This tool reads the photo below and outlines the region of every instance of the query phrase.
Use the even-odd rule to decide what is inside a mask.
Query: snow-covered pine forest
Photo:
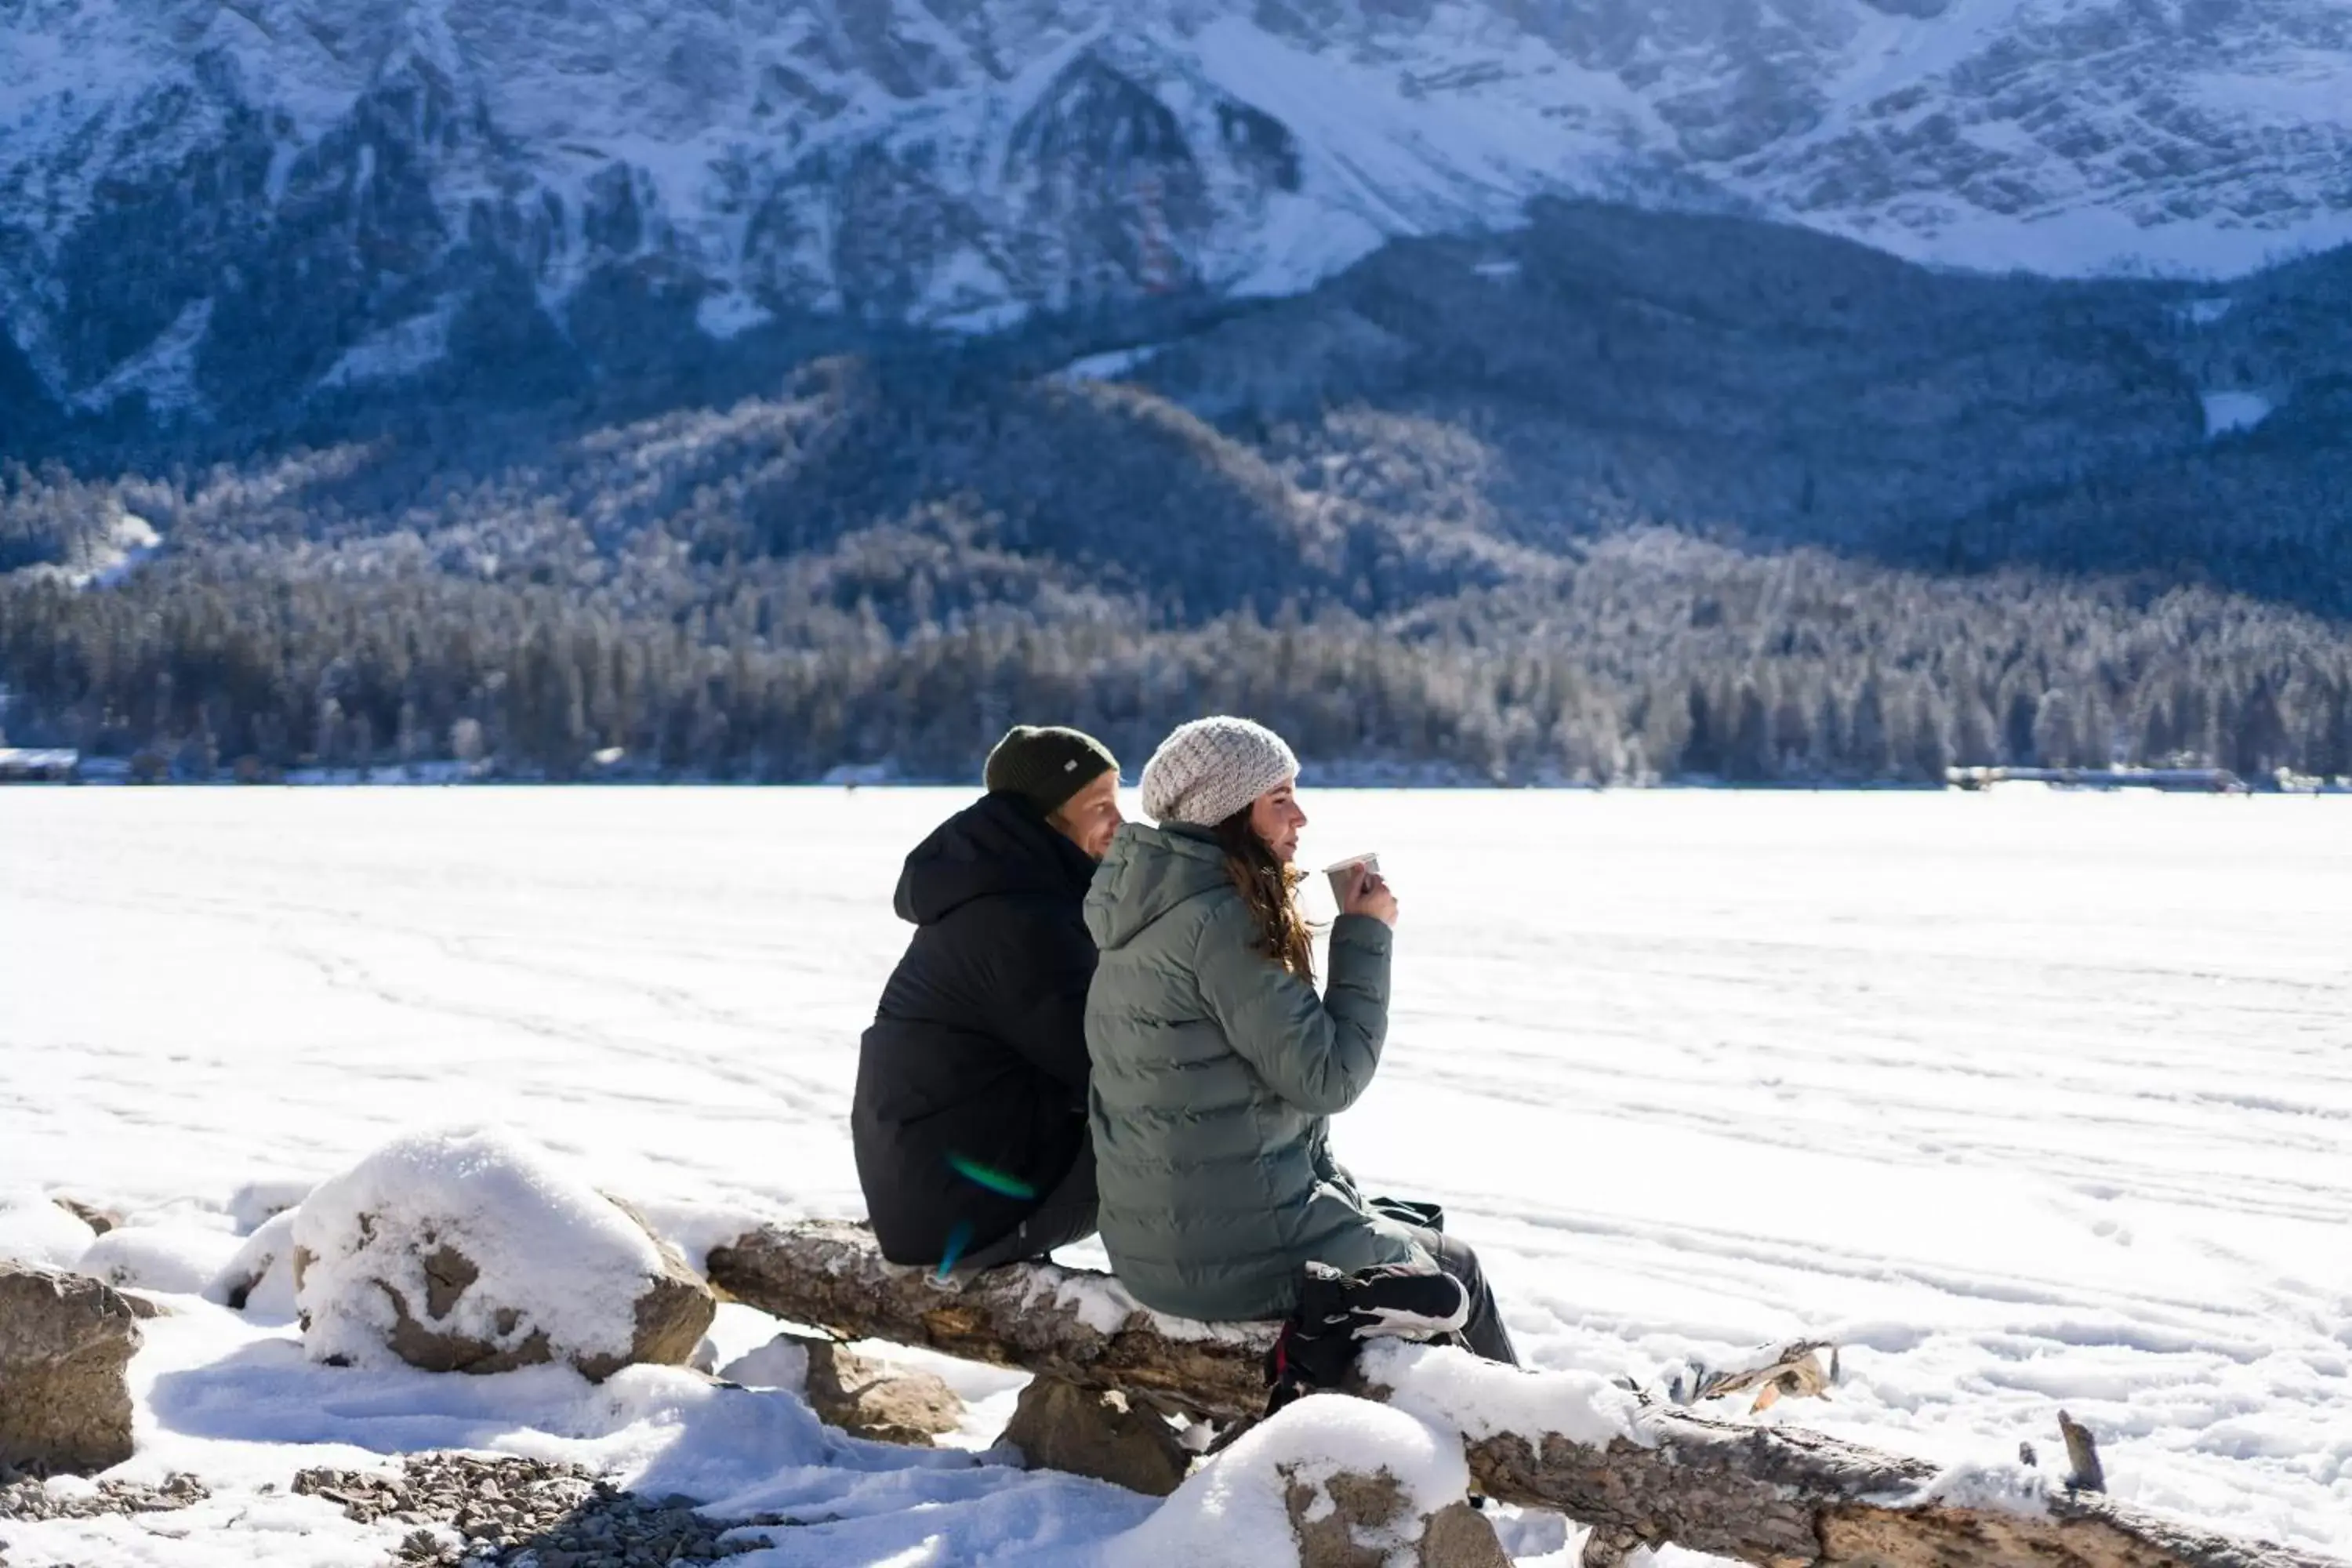
[[[184,779],[459,760],[560,780],[615,750],[628,776],[814,780],[837,768],[945,782],[1020,712],[1065,714],[1139,752],[1176,721],[1221,707],[1256,713],[1359,776],[1516,782],[1934,782],[1948,763],[2226,767],[2251,784],[2352,773],[2352,574],[2344,250],[2223,281],[1957,275],[1781,225],[1581,202],[1541,203],[1510,233],[1397,241],[1296,299],[1154,298],[971,338],[814,319],[781,342],[676,336],[625,353],[582,322],[545,365],[483,322],[418,381],[218,416],[1,423],[0,539],[0,722],[19,743],[70,746]]]

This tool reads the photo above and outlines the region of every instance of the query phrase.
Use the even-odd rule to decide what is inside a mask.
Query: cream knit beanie
[[[1256,798],[1297,775],[1299,763],[1289,747],[1273,731],[1245,719],[1217,715],[1183,724],[1166,739],[1145,764],[1140,782],[1142,812],[1156,823],[1176,822],[1212,826],[1250,805]]]

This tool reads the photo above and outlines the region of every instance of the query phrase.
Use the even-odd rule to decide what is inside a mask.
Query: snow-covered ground
[[[1790,1401],[1770,1415],[1947,1462],[2009,1460],[2023,1438],[2051,1452],[2061,1405],[2098,1431],[2116,1492],[2245,1531],[2352,1553],[2352,817],[2336,799],[2131,797],[1998,791],[1984,795],[1310,793],[1309,864],[1375,848],[1403,901],[1395,1026],[1379,1084],[1334,1130],[1339,1153],[1381,1188],[1437,1197],[1489,1263],[1520,1345],[1540,1365],[1639,1376],[1801,1333],[1846,1346],[1833,1402]],[[845,1119],[857,1036],[903,937],[887,907],[898,858],[961,797],[947,791],[18,791],[0,800],[0,1193],[63,1192],[129,1210],[140,1230],[114,1254],[184,1282],[226,1261],[278,1184],[298,1191],[404,1131],[501,1121],[573,1159],[694,1248],[750,1213],[855,1214]],[[1098,1484],[850,1442],[815,1427],[799,1401],[637,1368],[596,1391],[558,1368],[480,1379],[310,1366],[283,1321],[185,1300],[136,1360],[143,1479],[192,1468],[215,1484],[215,1501],[151,1521],[7,1527],[11,1563],[374,1563],[388,1537],[281,1489],[296,1468],[446,1445],[590,1461],[644,1488],[842,1521],[786,1533],[764,1563],[1083,1563],[1155,1506]],[[1018,1380],[960,1370],[983,1446]],[[0,1206],[0,1249],[33,1250],[46,1205]],[[756,1348],[772,1325],[730,1307],[716,1335],[728,1357]],[[1559,1532],[1522,1527],[1522,1549],[1564,1563]]]
[[[2254,428],[2273,412],[2273,404],[2269,397],[2260,393],[2240,390],[2209,392],[2202,395],[2208,437],[2213,437]]]

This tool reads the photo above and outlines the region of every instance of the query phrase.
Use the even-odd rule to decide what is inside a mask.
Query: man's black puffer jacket
[[[896,896],[896,912],[919,928],[887,985],[875,1022],[863,1037],[853,1111],[853,1136],[857,1169],[879,1245],[888,1260],[919,1266],[940,1262],[960,1226],[968,1226],[956,1249],[969,1253],[1011,1232],[1070,1169],[1087,1139],[1088,1063],[1083,1015],[1097,953],[1081,912],[1095,863],[1019,795],[995,792],[948,820],[908,857]],[[960,1171],[957,1164],[1009,1178],[1035,1197],[1007,1195]]]

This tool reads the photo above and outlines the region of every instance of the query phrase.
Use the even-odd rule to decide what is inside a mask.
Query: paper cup
[[[1379,871],[1378,854],[1370,852],[1349,857],[1327,867],[1324,873],[1329,880],[1335,902],[1344,908],[1346,899],[1355,886],[1357,868],[1362,867],[1367,874],[1376,876]]]

